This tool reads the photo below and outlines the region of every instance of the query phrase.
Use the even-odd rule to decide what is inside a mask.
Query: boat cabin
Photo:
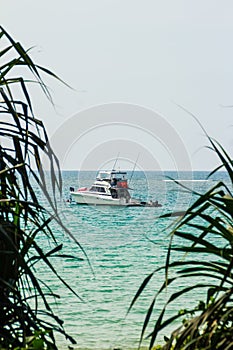
[[[119,171],[113,170],[111,171],[100,171],[97,176],[97,181],[106,181],[110,183],[111,187],[124,188],[128,188],[127,177],[127,172],[123,171]]]
[[[89,190],[91,192],[107,193],[106,192],[106,188],[101,186],[97,186],[93,185]]]

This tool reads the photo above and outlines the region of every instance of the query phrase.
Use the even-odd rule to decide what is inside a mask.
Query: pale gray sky
[[[222,107],[226,105],[233,105],[233,2],[225,0],[220,1],[212,0],[135,0],[76,0],[60,1],[0,0],[1,8],[0,17],[1,23],[10,34],[27,48],[33,46],[32,55],[36,62],[51,69],[77,91],[72,91],[55,81],[47,80],[52,92],[56,106],[56,111],[40,95],[37,89],[32,88],[32,96],[37,114],[44,122],[55,144],[67,145],[71,130],[73,137],[61,156],[58,152],[63,168],[70,169],[83,168],[95,168],[101,152],[100,164],[109,160],[109,154],[116,156],[118,146],[122,158],[132,160],[140,151],[142,168],[174,169],[178,168],[209,169],[217,163],[211,152],[201,148],[208,144],[201,129],[193,119],[176,105],[182,105],[199,119],[210,135],[218,139],[230,153],[232,148],[232,121],[233,109]],[[155,113],[154,123],[159,115],[167,124],[167,131],[174,142],[169,143],[161,134],[165,132],[154,125],[150,126],[151,110]],[[141,123],[134,123],[132,108],[128,117],[128,105],[141,109]],[[184,148],[184,164],[176,159],[176,140],[179,148],[181,140]],[[102,105],[106,107],[103,112],[105,121],[107,110],[112,124],[107,127],[103,125],[99,111]],[[122,116],[113,116],[116,105],[111,103],[119,103]],[[77,138],[74,131],[69,128],[77,128]],[[190,158],[190,165],[186,164],[186,158]],[[106,149],[113,151],[109,153],[104,153]],[[145,117],[145,126],[143,131],[143,121]],[[153,135],[149,137],[150,130]],[[79,151],[82,157],[78,157]]]

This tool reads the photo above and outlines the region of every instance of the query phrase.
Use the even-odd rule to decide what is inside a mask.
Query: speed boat
[[[139,200],[132,198],[129,192],[130,188],[128,187],[127,172],[121,171],[111,170],[113,171],[100,171],[98,174],[94,183],[90,188],[82,187],[76,190],[72,186],[70,189],[71,200],[74,200],[77,204],[100,205],[123,206],[162,206],[156,202],[142,202]]]

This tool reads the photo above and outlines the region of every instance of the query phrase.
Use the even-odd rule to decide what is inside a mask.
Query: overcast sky
[[[62,167],[66,169],[92,169],[107,165],[120,151],[120,157],[130,165],[140,152],[139,166],[144,169],[210,169],[218,163],[212,153],[203,147],[209,144],[193,117],[178,106],[182,106],[197,117],[211,136],[218,139],[230,153],[232,146],[232,122],[233,108],[225,107],[233,105],[233,0],[169,0],[129,0],[78,0],[58,1],[0,0],[1,8],[0,15],[1,23],[10,34],[27,48],[34,46],[31,52],[32,56],[37,63],[48,67],[75,89],[71,90],[56,81],[48,79],[56,107],[55,109],[44,99],[36,89],[32,87],[32,96],[36,113],[44,122],[60,159]]]

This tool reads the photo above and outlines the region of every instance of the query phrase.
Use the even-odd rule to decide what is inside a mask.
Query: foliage
[[[147,311],[141,334],[141,343],[147,330],[150,341],[149,347],[151,350],[160,332],[165,330],[176,322],[180,320],[181,326],[171,333],[169,337],[165,339],[164,349],[180,350],[185,349],[192,350],[203,349],[233,349],[233,343],[233,221],[233,200],[232,195],[233,173],[233,162],[221,145],[216,141],[208,137],[212,149],[219,158],[221,163],[219,167],[210,173],[209,177],[221,169],[225,169],[229,177],[229,181],[220,181],[204,194],[194,193],[198,196],[196,201],[191,205],[183,216],[178,219],[172,232],[165,265],[148,275],[138,290],[131,304],[131,309],[158,271],[164,270],[165,278],[163,283],[156,293]],[[199,305],[189,310],[185,309],[168,316],[166,312],[172,304],[176,305],[180,297],[189,301],[189,291],[203,290],[206,295],[206,300],[202,300]],[[159,315],[155,317],[155,310],[159,296],[163,296],[165,291],[170,293],[166,302]],[[181,252],[182,256],[180,260],[173,259],[173,251]],[[152,323],[152,314],[157,320]],[[175,213],[163,215],[167,218]],[[181,287],[174,286],[178,281]]]
[[[77,295],[74,291],[57,272],[51,261],[52,256],[67,257],[61,254],[62,245],[58,244],[50,227],[51,220],[55,220],[66,233],[71,234],[63,225],[58,215],[57,196],[61,194],[62,183],[58,160],[52,150],[43,123],[34,116],[31,99],[28,90],[29,81],[20,76],[15,76],[27,69],[32,76],[34,82],[38,83],[47,97],[51,100],[49,92],[41,77],[41,72],[56,78],[54,74],[47,69],[34,64],[26,50],[7,33],[1,26],[0,28],[0,112],[1,116],[0,125],[0,263],[0,348],[28,347],[28,338],[33,337],[34,343],[46,344],[47,349],[57,349],[53,329],[63,334],[74,344],[74,339],[67,334],[63,327],[63,321],[53,312],[48,299],[60,297],[55,294],[36,276],[35,268],[41,260],[57,277],[68,288]],[[43,251],[38,243],[37,236],[43,236],[51,242],[50,247],[47,251]],[[41,205],[37,190],[38,186],[42,190],[43,196],[47,201],[48,210]],[[47,158],[50,168],[48,173],[44,171],[41,157]],[[52,191],[48,188],[47,179],[49,181]]]

